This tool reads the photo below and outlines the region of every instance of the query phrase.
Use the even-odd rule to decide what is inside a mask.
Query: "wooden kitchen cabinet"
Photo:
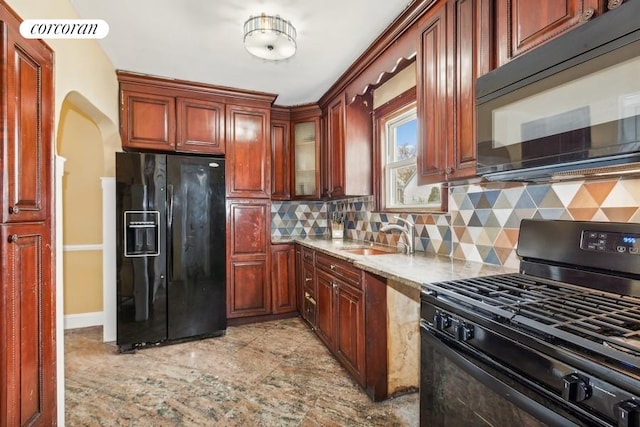
[[[322,196],[332,198],[345,196],[368,195],[372,194],[372,155],[373,133],[372,110],[372,96],[369,90],[366,95],[358,96],[353,100],[347,100],[344,92],[329,102],[324,110],[325,129],[322,154],[322,179],[323,183]]]
[[[53,51],[41,40],[22,38],[19,29],[21,20],[3,1],[0,6],[2,77],[2,106],[0,113],[3,124],[0,128],[0,199],[2,212],[0,219],[0,348],[0,426],[49,426],[56,424],[56,340],[54,240],[53,196],[53,164],[54,160],[53,133],[54,109]]]
[[[323,168],[323,189],[322,193],[323,197],[342,196],[345,194],[344,185],[344,165],[345,123],[346,119],[345,114],[345,102],[344,93],[327,106],[325,115],[326,137],[323,147],[322,170]]]
[[[315,276],[315,267],[314,263],[315,257],[314,251],[300,245],[296,245],[296,286],[298,298],[298,311],[303,319],[307,322],[312,329],[316,328],[317,321],[316,298],[317,294]]]
[[[227,105],[226,109],[227,127],[227,164],[226,175],[227,197],[269,198],[271,194],[271,155],[270,132],[270,109],[257,107],[236,105]]]
[[[318,336],[340,362],[373,400],[382,400],[388,397],[387,331],[386,320],[386,280],[356,268],[349,262],[302,246],[301,259],[303,271],[299,284],[314,300],[314,315],[306,318]]]
[[[55,293],[51,270],[52,258],[49,226],[43,222],[39,223],[13,224],[1,226],[2,283],[3,297],[0,301],[0,315],[3,319],[0,334],[3,347],[0,372],[3,379],[1,384],[0,425],[52,425],[56,418],[55,342]]]
[[[296,291],[296,308],[303,318],[304,294],[303,268],[302,251],[301,245],[295,245],[295,269]]]
[[[121,112],[120,123],[123,148],[132,149],[168,151],[174,151],[176,126],[175,113],[175,96],[139,91],[125,84],[121,84]]]
[[[320,124],[321,110],[317,104],[309,104],[289,108],[281,107],[272,107],[271,115],[271,200],[306,199],[318,199],[320,195]]]
[[[297,311],[296,278],[295,265],[296,257],[295,248],[293,244],[279,244],[271,246],[271,284],[272,306],[272,314],[292,313]]]
[[[301,278],[302,287],[300,285],[303,301],[302,309],[300,312],[304,320],[309,324],[312,329],[315,329],[317,324],[317,304],[316,300],[317,290],[317,286],[315,280],[315,268],[313,264],[305,262],[302,267]]]
[[[228,213],[227,226],[227,318],[248,317],[272,314],[272,297],[270,284],[268,244],[270,228],[269,201],[257,199],[238,199],[227,201],[227,209]]]
[[[120,130],[123,149],[128,150],[192,153],[212,155],[222,155],[226,153],[228,144],[235,142],[242,143],[259,138],[261,143],[267,143],[270,138],[265,128],[254,129],[251,124],[234,115],[241,108],[267,110],[265,117],[267,122],[261,125],[268,126],[268,111],[276,96],[270,94],[216,86],[206,84],[152,76],[122,71],[117,71],[120,93]],[[244,129],[249,133],[243,134]]]
[[[291,164],[292,160],[291,147],[291,138],[290,109],[282,107],[273,107],[271,113],[271,200],[289,200],[291,197]]]
[[[320,125],[321,109],[315,104],[293,107],[291,113],[292,151],[292,180],[291,185],[293,199],[318,199],[320,195],[320,161],[321,157],[320,148]]]
[[[3,48],[8,49],[4,64],[3,99],[4,104],[3,111],[3,154],[0,164],[2,168],[2,190],[0,194],[2,201],[2,222],[43,221],[49,217],[52,197],[52,124],[53,110],[51,100],[53,95],[52,68],[53,54],[42,44],[25,40],[10,25],[2,15],[4,28],[9,27],[9,33],[3,41]]]
[[[217,155],[225,153],[225,105],[221,102],[207,100],[178,97],[176,101],[176,152],[188,152]]]
[[[210,95],[201,98],[189,97],[189,91],[177,91],[171,88],[163,87],[161,83],[155,84],[143,84],[139,82],[155,82],[150,78],[132,77],[125,73],[119,73],[121,105],[120,114],[120,127],[123,149],[210,154],[225,154],[225,105],[214,96]],[[132,78],[134,82],[128,81]]]
[[[334,351],[335,347],[334,341],[335,331],[335,308],[334,285],[334,279],[332,275],[321,269],[316,269],[315,275],[316,293],[316,333],[330,350]]]
[[[335,289],[335,350],[338,357],[343,364],[360,383],[364,383],[365,365],[365,357],[364,302],[365,304],[363,291],[352,286],[346,282],[337,278],[334,279]]]
[[[364,298],[362,288],[362,271],[354,267],[348,262],[321,254],[316,254],[317,312],[317,330],[327,345],[358,382],[363,383],[365,370],[364,349],[364,339],[365,335],[364,324]]]
[[[448,0],[437,3],[418,21],[417,88],[417,112],[419,124],[418,170],[418,181],[420,185],[451,181],[475,176],[476,151],[475,132],[475,81],[478,76],[487,72],[490,64],[487,58],[489,49],[487,18],[490,10],[490,2],[486,0]]]
[[[582,24],[603,12],[604,2],[597,0],[542,0],[533,2],[528,0],[499,0],[495,2],[496,48],[496,67],[500,66],[548,41],[553,39]]]

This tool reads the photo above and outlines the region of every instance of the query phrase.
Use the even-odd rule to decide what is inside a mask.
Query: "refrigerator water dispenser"
[[[138,257],[159,256],[159,211],[124,211],[124,257]]]

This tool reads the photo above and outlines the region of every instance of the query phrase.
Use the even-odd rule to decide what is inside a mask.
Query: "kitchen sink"
[[[368,247],[360,247],[362,248],[344,249],[341,251],[345,252],[358,255],[380,255],[397,253],[397,251],[387,250]]]

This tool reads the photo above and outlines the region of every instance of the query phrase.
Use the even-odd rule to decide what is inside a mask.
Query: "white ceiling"
[[[288,106],[317,101],[378,36],[412,2],[407,0],[134,0],[69,0],[81,18],[106,20],[110,28],[108,36],[99,42],[116,69],[277,94],[276,104]],[[291,58],[283,61],[271,62],[254,57],[245,50],[243,44],[243,24],[250,17],[261,13],[277,14],[294,24],[298,34],[298,52]]]

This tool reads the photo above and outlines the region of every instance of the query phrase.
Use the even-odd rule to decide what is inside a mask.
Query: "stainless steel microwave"
[[[640,166],[640,63],[640,0],[629,0],[618,7],[477,79],[476,92],[478,173],[490,180],[511,180],[536,181],[559,177],[568,177],[592,171],[629,169],[629,165]]]

